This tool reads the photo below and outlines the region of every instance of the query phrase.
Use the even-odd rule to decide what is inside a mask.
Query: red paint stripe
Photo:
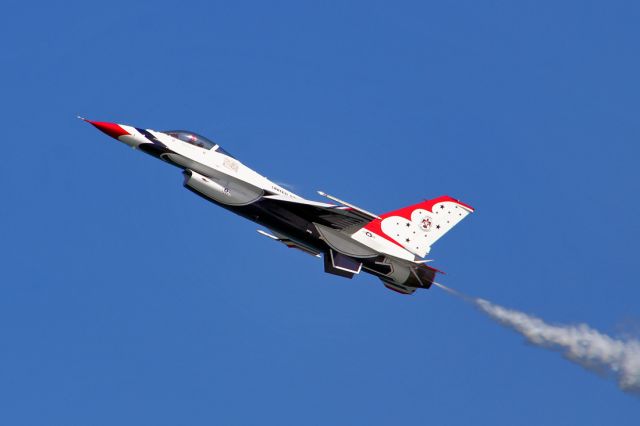
[[[474,211],[472,207],[467,204],[461,202],[449,196],[443,196],[428,200],[390,212],[381,215],[382,219],[392,216],[400,216],[411,220],[411,214],[414,210],[419,208],[427,210],[433,212],[432,208],[436,204],[443,202],[452,202],[456,204],[460,205]]]
[[[381,226],[381,219],[375,219],[365,225],[364,229],[365,229],[377,235],[404,249],[404,247],[398,242],[390,237],[382,231]]]
[[[129,133],[120,126],[118,124],[106,122],[98,122],[89,120],[85,120],[91,124],[104,133],[118,140],[119,136],[130,135]]]

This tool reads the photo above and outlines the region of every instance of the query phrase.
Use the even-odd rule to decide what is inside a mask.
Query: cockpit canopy
[[[201,148],[209,150],[214,149],[214,151],[219,152],[228,156],[233,158],[233,156],[224,150],[217,144],[210,140],[205,137],[193,132],[185,130],[169,130],[161,132],[166,134],[182,141]]]
[[[213,148],[216,144],[208,139],[204,137],[193,132],[182,130],[171,130],[162,132],[166,134],[182,141],[205,149],[209,149]]]

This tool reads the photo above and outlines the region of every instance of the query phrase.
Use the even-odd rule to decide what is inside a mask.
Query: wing
[[[274,214],[278,214],[286,219],[291,220],[293,215],[303,219],[308,222],[316,223],[347,232],[352,231],[354,232],[370,222],[372,218],[369,214],[351,207],[337,205],[301,199],[294,199],[279,195],[267,195],[262,198],[260,202]]]

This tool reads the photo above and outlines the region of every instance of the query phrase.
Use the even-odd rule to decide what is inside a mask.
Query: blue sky
[[[407,298],[386,290],[374,277],[361,276],[351,281],[324,274],[320,260],[289,250],[255,233],[256,226],[184,191],[179,171],[116,142],[76,119],[75,115],[157,129],[188,128],[212,138],[248,165],[306,197],[321,189],[378,213],[444,194],[460,198],[478,210],[433,247],[434,265],[448,272],[440,281],[462,291],[560,323],[584,322],[610,334],[638,332],[640,309],[637,265],[640,108],[640,5],[633,1],[314,2],[49,3],[7,2],[1,32],[3,147],[0,264],[0,423],[20,425],[325,424],[520,424],[637,425],[639,400],[554,354],[523,343],[523,339],[435,288]]]

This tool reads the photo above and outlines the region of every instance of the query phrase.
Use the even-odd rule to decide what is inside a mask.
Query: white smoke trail
[[[500,306],[483,299],[469,297],[439,284],[434,283],[439,287],[473,304],[493,319],[523,335],[529,342],[537,346],[551,349],[560,352],[568,359],[590,370],[607,373],[615,377],[621,390],[640,395],[640,341],[633,339],[616,339],[591,328],[587,324],[569,325],[552,325],[534,316]]]

